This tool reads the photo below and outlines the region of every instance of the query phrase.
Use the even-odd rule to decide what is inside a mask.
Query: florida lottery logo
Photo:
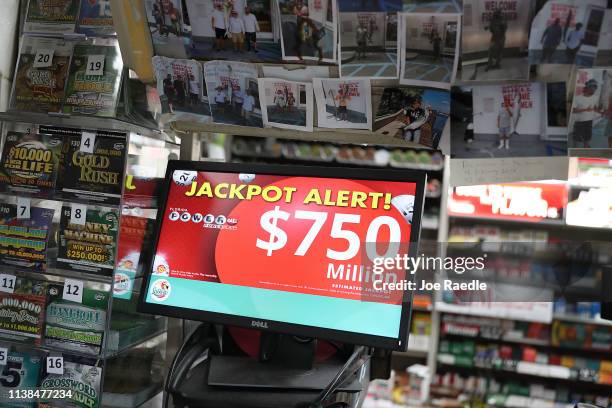
[[[157,279],[153,284],[151,288],[151,294],[154,300],[159,301],[165,301],[169,296],[171,292],[171,286],[168,280],[164,279]]]
[[[193,181],[197,178],[197,171],[175,170],[173,173],[173,179],[174,183],[178,185],[183,187],[191,185]]]

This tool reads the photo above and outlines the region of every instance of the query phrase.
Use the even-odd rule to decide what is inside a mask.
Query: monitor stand
[[[263,332],[261,340],[259,362],[249,357],[216,355],[210,356],[210,368],[208,378],[208,385],[213,386],[270,389],[323,390],[331,384],[338,375],[346,361],[334,361],[315,363],[316,340]],[[359,376],[354,376],[338,386],[336,391],[350,391],[357,392],[361,390],[363,386],[359,380]]]

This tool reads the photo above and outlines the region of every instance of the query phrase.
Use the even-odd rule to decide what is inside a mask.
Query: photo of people
[[[177,58],[187,58],[188,56],[185,49],[184,40],[183,18],[181,0],[145,0],[145,5],[148,24],[150,29],[154,47],[155,55]]]
[[[405,13],[400,15],[401,20],[400,29],[401,51],[400,62],[400,84],[406,84],[438,87],[450,90],[450,84],[454,80],[457,68],[459,52],[460,22],[460,14]]]
[[[340,79],[324,79],[316,78],[313,82],[313,86],[317,108],[318,127],[333,128],[372,129],[371,110],[370,79],[356,79],[352,80]]]
[[[528,35],[535,10],[535,2],[531,0],[493,0],[484,2],[479,0],[464,0],[463,5],[462,34],[462,52],[461,79],[465,81],[518,80],[529,80],[529,67],[527,63],[529,39]]]
[[[404,0],[404,11],[409,12],[427,12],[450,13],[460,13],[462,9],[462,0]]]
[[[577,73],[576,82],[569,126],[569,138],[570,148],[612,149],[612,69],[580,69]]]
[[[186,0],[191,27],[191,42],[189,46],[189,53],[193,58],[207,60],[226,60],[256,62],[281,62],[281,54],[280,35],[276,26],[272,11],[274,0]]]
[[[253,64],[241,62],[217,61],[204,62],[204,75],[213,122],[227,124],[256,127],[263,127],[262,114],[259,99],[259,91],[257,79],[257,67]]]
[[[547,2],[537,14],[532,24],[529,42],[529,65],[546,64],[557,64],[576,65],[582,67],[593,67],[600,47],[610,48],[609,44],[605,45],[601,40],[600,35],[604,29],[607,0],[554,0]]]
[[[172,114],[176,117],[185,114],[191,114],[209,116],[211,112],[204,100],[204,95],[202,69],[200,62],[190,60],[174,59],[165,57],[155,56],[152,60],[157,80],[157,90],[160,97],[163,115],[167,113]]]
[[[278,4],[281,21],[282,55],[284,60],[293,61],[302,61],[307,60],[330,63],[336,63],[336,49],[337,39],[336,35],[337,19],[336,0],[278,0]]]
[[[289,81],[273,78],[259,78],[259,88],[264,93],[263,102],[264,107],[262,110],[263,122],[266,127],[273,127],[313,132],[313,91],[312,84],[306,83]]]
[[[385,88],[379,103],[374,122],[374,131],[385,135],[389,135],[410,142],[437,149],[450,113],[450,91],[423,87],[396,87],[394,88]]]
[[[373,2],[367,2],[351,0],[339,0],[340,38],[339,65],[340,64],[340,77],[360,77],[397,78],[398,72],[397,50],[398,12],[402,11],[402,2],[398,0],[384,0]]]
[[[499,85],[491,85],[472,87],[456,87],[452,88],[451,157],[456,158],[538,157],[567,155],[567,127],[566,90],[564,84],[555,83],[547,84],[534,82]]]

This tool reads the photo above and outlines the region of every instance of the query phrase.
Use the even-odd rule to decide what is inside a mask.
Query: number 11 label
[[[4,274],[0,274],[0,292],[10,293],[14,293],[16,277],[14,275]]]
[[[86,73],[87,76],[100,76],[104,74],[105,55],[90,55],[87,62]]]

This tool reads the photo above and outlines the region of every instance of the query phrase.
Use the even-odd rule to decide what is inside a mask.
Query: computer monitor
[[[425,191],[425,172],[405,170],[342,168],[173,161],[168,166],[157,219],[153,256],[145,277],[139,307],[144,312],[181,318],[396,350],[406,350],[412,300],[409,291],[382,289],[382,283],[411,277],[393,272],[384,276],[372,272],[375,257],[416,256]]]

